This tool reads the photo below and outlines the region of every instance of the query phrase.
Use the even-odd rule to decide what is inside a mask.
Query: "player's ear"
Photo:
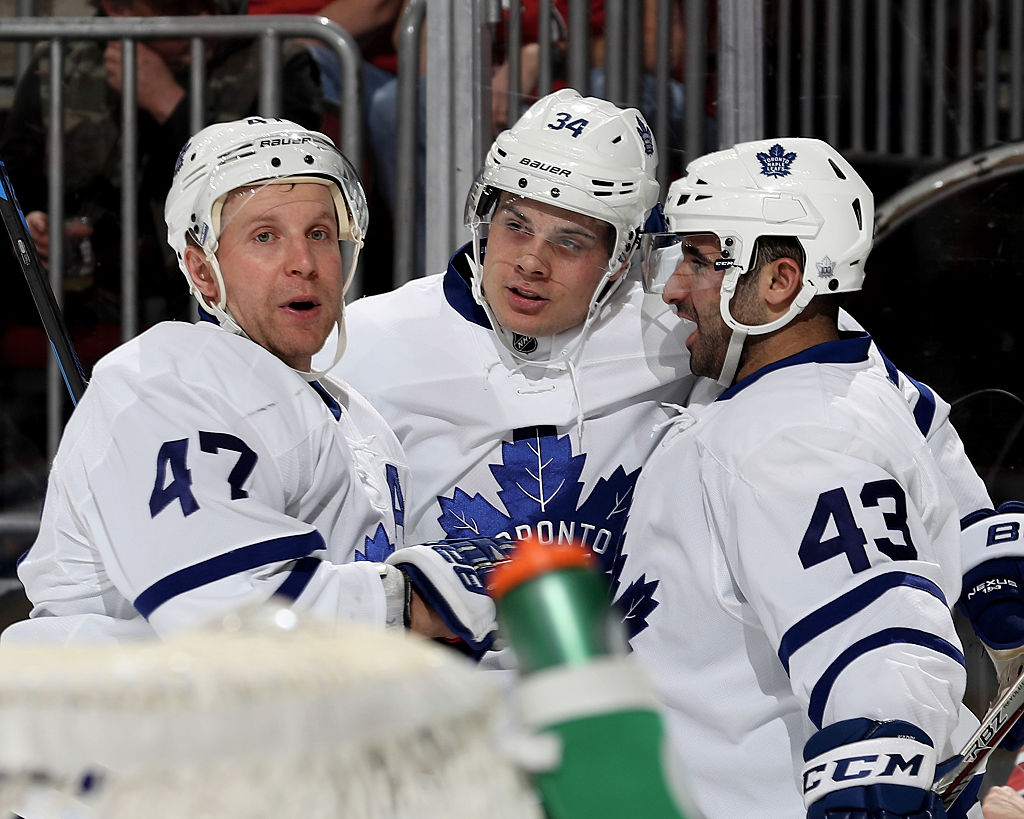
[[[199,248],[193,245],[186,245],[184,253],[184,260],[191,279],[194,285],[210,303],[215,304],[218,300],[218,290],[217,285],[204,252]]]
[[[789,305],[802,288],[802,272],[799,264],[790,257],[782,257],[769,263],[762,272],[762,279],[760,284],[761,294],[767,304],[772,308],[784,312],[788,309]]]

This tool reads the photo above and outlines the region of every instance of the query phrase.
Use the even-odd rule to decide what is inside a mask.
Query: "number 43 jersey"
[[[675,754],[703,816],[805,817],[799,773],[804,744],[816,730],[844,719],[904,720],[922,728],[934,742],[940,760],[948,757],[978,724],[960,704],[967,676],[949,608],[959,595],[961,556],[957,506],[900,391],[868,357],[870,337],[860,335],[817,346],[756,372],[723,393],[713,404],[684,413],[670,426],[640,476],[625,539],[625,562],[616,598],[626,613],[631,646],[651,675],[666,710]]]
[[[262,347],[212,324],[162,323],[117,349],[97,365],[93,378],[67,426],[50,474],[39,536],[19,565],[19,575],[34,606],[29,620],[10,626],[3,640],[123,638],[173,632],[278,594],[328,617],[384,623],[386,606],[380,575],[373,564],[401,545],[406,467],[400,444],[380,417],[358,394],[334,380],[311,384]]]

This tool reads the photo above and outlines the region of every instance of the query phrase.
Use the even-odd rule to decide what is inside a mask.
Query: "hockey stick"
[[[939,793],[945,806],[949,807],[967,786],[983,764],[1024,712],[1024,673],[1022,673],[992,706],[982,720],[980,726],[956,756],[951,758],[960,761],[934,784],[933,789]]]
[[[4,164],[0,160],[0,214],[10,236],[15,255],[19,262],[72,401],[76,406],[86,387],[84,370],[75,352],[61,313],[49,283],[49,279],[30,234],[24,215],[17,200]]]

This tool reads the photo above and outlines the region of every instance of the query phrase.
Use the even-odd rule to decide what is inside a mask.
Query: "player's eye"
[[[317,241],[323,241],[329,239],[329,234],[327,230],[322,228],[316,228],[309,232],[309,237]]]
[[[267,243],[271,241],[273,237],[272,232],[268,231],[261,231],[254,236],[255,240],[260,243]]]

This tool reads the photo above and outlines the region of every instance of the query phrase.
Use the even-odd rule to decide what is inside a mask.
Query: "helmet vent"
[[[847,177],[831,158],[827,160],[838,178],[845,180]]]
[[[863,217],[861,207],[860,198],[854,200],[852,204],[855,216],[857,220],[859,230],[863,230]]]
[[[694,201],[701,201],[712,198],[712,196],[710,195],[699,195],[695,196]]]
[[[615,138],[611,140],[612,144],[617,144],[622,141],[622,137],[623,136],[619,135],[615,137]]]

